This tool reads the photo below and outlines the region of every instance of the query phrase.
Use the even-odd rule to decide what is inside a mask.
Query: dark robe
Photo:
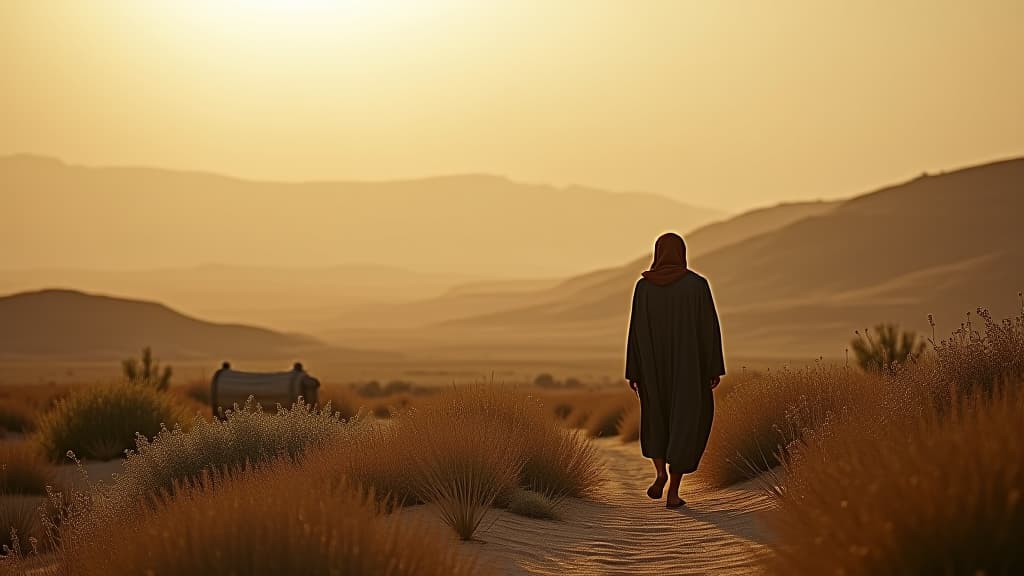
[[[709,438],[714,410],[713,394],[710,387],[712,379],[725,373],[720,325],[708,282],[702,276],[690,271],[670,284],[659,286],[646,279],[639,280],[635,288],[628,337],[625,375],[627,380],[638,383],[641,411],[640,441],[644,457],[666,459],[673,473],[691,473],[696,470]]]

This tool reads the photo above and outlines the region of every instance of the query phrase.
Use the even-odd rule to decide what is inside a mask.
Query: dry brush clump
[[[1024,445],[1019,440],[1024,414],[1024,396],[1018,391],[996,394],[992,399],[979,394],[957,402],[946,412],[933,411],[918,419],[865,418],[848,420],[800,446],[786,476],[778,510],[770,518],[770,525],[780,542],[772,567],[777,574],[1005,574],[1024,574]]]
[[[511,496],[508,507],[509,511],[520,516],[545,520],[556,520],[560,518],[558,507],[559,502],[540,493],[524,490],[517,490]]]
[[[888,371],[870,396],[854,405],[849,416],[832,422],[786,446],[786,474],[775,491],[781,505],[770,521],[780,541],[772,566],[774,573],[899,574],[1017,574],[1024,570],[1024,446],[1018,441],[1024,414],[1021,358],[1024,353],[1024,303],[1019,317],[997,324],[981,309],[985,329],[976,331],[969,321],[948,339],[934,343],[930,355]]]
[[[527,396],[497,386],[470,386],[449,389],[405,412],[398,413],[389,421],[364,427],[351,437],[339,451],[345,475],[402,504],[428,502],[437,506],[444,520],[463,538],[470,538],[483,521],[492,506],[507,506],[518,487],[530,489],[556,501],[567,496],[583,497],[592,495],[602,480],[602,467],[595,449],[579,432],[565,430],[541,403]]]
[[[135,445],[136,434],[151,438],[156,435],[164,425],[169,426],[188,421],[185,411],[175,402],[174,398],[151,387],[138,386],[126,383],[118,383],[84,388],[74,391],[68,398],[59,400],[54,408],[43,415],[39,423],[38,439],[49,458],[57,462],[64,461],[69,450],[78,457],[93,460],[108,460],[118,457]]]
[[[224,420],[206,420],[196,417],[188,432],[179,427],[171,429],[164,427],[150,440],[139,436],[135,449],[128,452],[122,471],[110,485],[97,490],[95,499],[119,513],[126,508],[133,508],[140,500],[149,499],[172,489],[175,483],[189,483],[198,479],[205,473],[237,469],[247,466],[259,466],[279,458],[296,459],[308,449],[322,447],[336,441],[359,422],[345,422],[329,405],[317,409],[300,402],[289,408],[280,408],[274,413],[265,412],[250,398],[244,406],[228,411]]]
[[[295,575],[354,574],[453,576],[485,573],[472,559],[460,554],[449,539],[399,517],[384,517],[382,508],[375,498],[337,475],[331,458],[310,457],[296,465],[290,460],[271,463],[259,470],[247,469],[224,475],[206,475],[204,481],[176,490],[173,497],[160,498],[153,510],[124,517],[110,524],[98,525],[90,519],[77,524],[60,557],[62,573],[67,576],[86,576],[116,574],[148,574],[154,576],[173,576],[197,574]]]
[[[749,479],[780,464],[786,446],[834,420],[843,418],[854,410],[857,403],[865,402],[879,386],[875,376],[858,373],[843,366],[818,363],[803,369],[786,368],[760,373],[743,374],[728,385],[727,393],[717,397],[714,426],[698,474],[712,486],[721,487]]]

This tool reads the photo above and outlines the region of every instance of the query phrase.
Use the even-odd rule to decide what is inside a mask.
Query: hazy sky
[[[736,209],[788,199],[846,196],[931,171],[1024,154],[1024,1],[915,0],[797,1],[404,0],[272,1],[4,0],[0,5],[0,153],[33,152],[84,164],[135,164],[216,171],[244,177],[283,179],[387,179],[464,172],[491,172],[526,181],[587,184],[612,189],[652,191],[719,208]]]

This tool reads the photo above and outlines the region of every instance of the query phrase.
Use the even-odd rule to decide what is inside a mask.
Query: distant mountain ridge
[[[691,261],[692,267],[710,279],[722,317],[729,351],[744,356],[800,357],[841,356],[854,331],[882,322],[895,322],[927,333],[927,314],[935,314],[942,335],[959,326],[965,313],[979,306],[990,307],[998,318],[1018,313],[1017,293],[1024,287],[1024,235],[1020,227],[1024,206],[1024,159],[1013,159],[935,175],[928,175],[815,210],[736,241],[720,242],[710,251],[699,251]],[[526,343],[532,334],[544,334],[550,345],[585,347],[618,354],[628,315],[631,290],[651,257],[645,256],[624,266],[577,276],[539,296],[520,297],[519,304],[439,324],[434,328],[484,335],[491,329],[496,342],[507,333]],[[699,244],[699,231],[688,237],[693,247]]]
[[[210,323],[183,315],[159,303],[92,295],[70,290],[45,290],[0,297],[0,358],[31,358],[89,360],[118,359],[138,354],[141,347],[150,346],[164,359],[287,358],[298,352],[324,348],[323,344],[313,338],[276,332],[266,329],[240,325]]]
[[[16,215],[0,232],[0,244],[22,246],[18,252],[0,254],[0,268],[151,268],[188,266],[210,261],[265,267],[321,267],[345,262],[370,261],[401,268],[457,274],[470,270],[479,277],[533,277],[580,272],[621,262],[649,244],[649,237],[667,229],[689,230],[724,216],[720,211],[691,206],[657,194],[612,192],[576,186],[562,187],[520,183],[498,176],[471,174],[385,182],[255,182],[206,173],[130,167],[91,168],[33,156],[0,156],[0,181],[5,206]]]

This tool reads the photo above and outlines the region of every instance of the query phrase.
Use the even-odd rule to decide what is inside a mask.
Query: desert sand
[[[594,502],[567,498],[560,510],[563,519],[556,521],[530,519],[499,510],[489,517],[474,541],[462,544],[467,554],[478,553],[482,565],[496,568],[499,574],[522,575],[592,576],[626,574],[690,575],[705,574],[728,575],[756,574],[761,560],[768,551],[768,537],[759,525],[760,515],[773,506],[771,499],[754,482],[720,490],[707,488],[684,479],[682,494],[687,503],[683,509],[667,510],[663,501],[654,502],[644,493],[653,477],[653,467],[642,457],[638,443],[624,444],[617,438],[596,440],[606,461],[608,478]],[[448,530],[428,507],[417,507],[401,512],[436,525],[438,530]]]

